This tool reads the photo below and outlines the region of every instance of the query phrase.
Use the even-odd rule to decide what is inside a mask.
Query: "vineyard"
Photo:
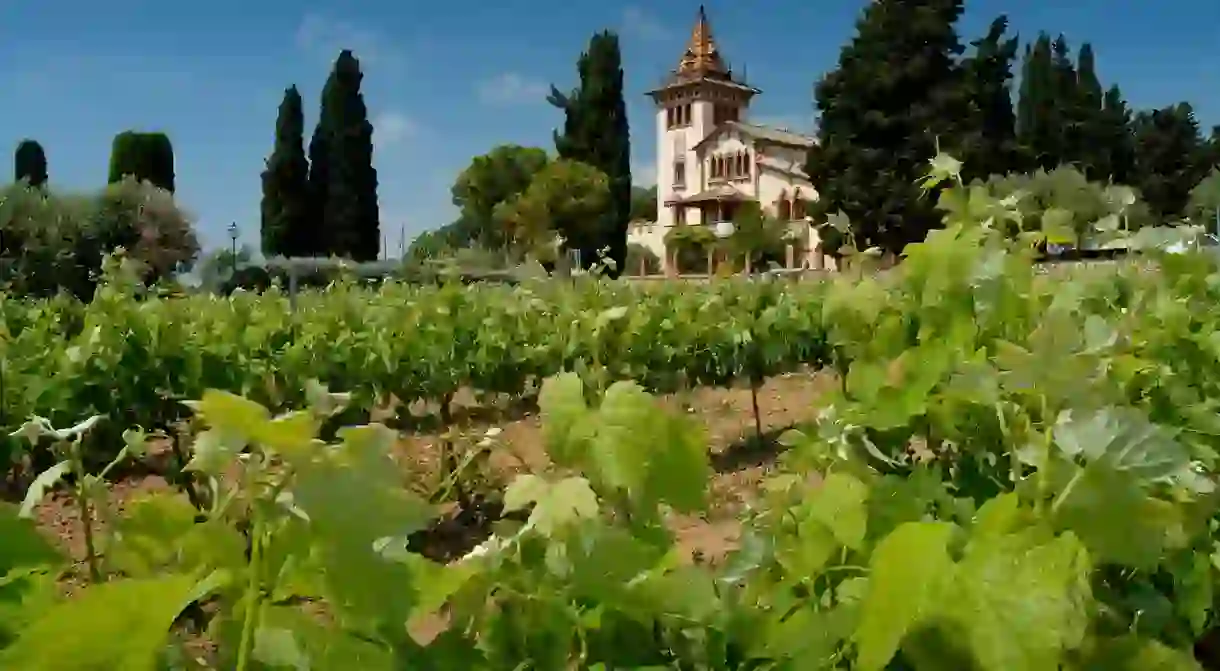
[[[92,303],[5,301],[0,419],[12,434],[4,446],[24,496],[0,509],[0,668],[29,670],[160,669],[466,670],[671,669],[1086,671],[1215,668],[1216,478],[1220,431],[1220,271],[1210,255],[1150,253],[1146,265],[1121,264],[1081,274],[1039,272],[1016,194],[1002,197],[958,184],[942,193],[947,227],[908,249],[903,263],[885,274],[846,272],[827,282],[723,281],[642,286],[586,278],[502,287],[335,286],[291,299],[275,293],[161,298],[135,285],[116,264]],[[680,542],[681,521],[709,518],[716,461],[735,448],[769,452],[775,462],[733,518],[739,536],[724,556],[705,558]],[[511,473],[502,484],[488,466],[506,446],[504,432],[471,422],[464,396],[505,413],[537,412],[546,465]],[[709,387],[743,393],[747,444],[726,447],[683,403]],[[445,557],[419,545],[440,518],[478,509],[492,532],[476,546]],[[440,467],[423,488],[406,483],[399,457],[403,436],[434,422]],[[759,408],[787,388],[775,380],[816,378],[807,414],[777,438]],[[80,553],[67,555],[33,521],[52,496],[69,500],[84,541]],[[122,514],[111,514],[109,482],[156,466],[173,486],[126,502]],[[955,179],[946,162],[934,162],[933,179]],[[1121,201],[1100,225],[1123,219]]]

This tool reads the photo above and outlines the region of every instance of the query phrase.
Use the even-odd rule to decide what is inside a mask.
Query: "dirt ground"
[[[705,517],[676,517],[672,525],[681,543],[693,557],[714,561],[734,549],[740,529],[736,519],[744,504],[750,501],[772,466],[775,450],[757,444],[749,389],[703,389],[661,398],[661,402],[675,411],[686,412],[706,426],[716,473],[711,484],[712,509]],[[464,394],[455,401],[457,415],[463,417],[462,434],[477,437],[493,427],[499,427],[498,448],[490,455],[488,485],[502,485],[520,472],[545,472],[549,467],[542,441],[540,420],[535,411],[484,412],[472,395]],[[814,418],[814,400],[832,383],[824,374],[800,373],[770,379],[759,391],[758,402],[764,435],[771,439],[783,429]],[[79,513],[64,492],[54,492],[36,509],[39,526],[57,540],[78,563],[66,578],[65,587],[70,590],[83,580],[84,539]],[[405,432],[397,450],[406,485],[425,491],[439,480],[441,432]],[[147,474],[111,484],[109,501],[114,512],[121,515],[127,503],[142,494],[171,488],[164,478]],[[479,529],[458,529],[459,544],[472,546],[483,539]]]

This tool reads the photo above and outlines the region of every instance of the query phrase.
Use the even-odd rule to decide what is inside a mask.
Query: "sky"
[[[178,199],[194,216],[203,247],[228,246],[227,226],[236,222],[242,243],[257,248],[261,170],[273,143],[276,111],[286,86],[297,85],[306,102],[306,142],[313,129],[323,83],[339,50],[350,47],[360,60],[365,74],[363,90],[373,121],[382,228],[393,256],[418,233],[447,224],[457,214],[450,197],[451,182],[473,157],[506,142],[552,149],[552,130],[562,125],[562,114],[544,101],[551,83],[566,91],[576,84],[575,60],[594,32],[610,28],[622,37],[635,182],[648,186],[655,177],[655,111],[645,93],[676,66],[695,19],[699,2],[627,2],[608,0],[446,0],[322,0],[309,4],[277,0],[216,0],[183,4],[146,0],[56,0],[52,2],[5,2],[0,8],[0,138],[13,149],[24,137],[38,140],[47,151],[52,187],[90,191],[104,185],[112,136],[127,129],[168,132],[175,147]],[[1103,84],[1118,83],[1133,106],[1143,109],[1189,100],[1207,129],[1220,118],[1220,3],[1215,0],[967,0],[967,12],[959,27],[964,43],[982,34],[994,16],[1005,13],[1024,39],[1042,30],[1066,36],[1074,49],[1085,40],[1093,43]],[[705,4],[714,35],[733,69],[763,91],[750,108],[750,120],[801,130],[813,128],[813,83],[836,64],[841,47],[850,40],[865,0],[709,0]]]

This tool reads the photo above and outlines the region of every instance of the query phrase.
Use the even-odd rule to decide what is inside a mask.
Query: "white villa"
[[[792,239],[787,260],[789,266],[822,269],[834,263],[821,254],[817,233],[805,214],[805,204],[818,198],[803,168],[807,151],[817,141],[812,136],[746,122],[750,100],[761,91],[735,78],[718,51],[702,5],[688,44],[677,67],[659,88],[648,93],[657,106],[657,164],[658,220],[654,222],[633,222],[628,241],[649,248],[670,267],[672,259],[666,249],[665,235],[679,224],[707,226],[715,230],[719,222],[731,220],[735,209],[744,201],[755,201],[772,215],[790,222]]]

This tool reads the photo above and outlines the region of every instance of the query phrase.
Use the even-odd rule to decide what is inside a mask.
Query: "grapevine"
[[[36,416],[13,439],[54,441],[71,464],[40,478],[24,505],[0,509],[5,541],[0,548],[0,667],[17,669],[190,668],[166,636],[187,605],[207,601],[218,669],[256,669],[946,669],[1009,671],[1201,668],[1191,648],[1215,627],[1216,459],[1220,449],[1220,268],[1205,253],[1147,254],[1145,262],[1076,275],[1042,274],[1035,265],[1020,195],[961,183],[956,162],[937,157],[927,186],[942,185],[946,227],[907,249],[903,263],[884,274],[855,273],[823,283],[782,286],[745,282],[649,289],[595,280],[501,288],[335,288],[302,296],[294,313],[278,295],[159,300],[116,285],[93,304],[6,302],[5,417]],[[390,452],[398,433],[378,422],[331,429],[339,419],[393,399],[446,399],[461,387],[520,396],[536,385],[552,472],[521,474],[504,491],[504,507],[522,516],[459,561],[438,564],[408,550],[407,538],[434,517],[433,505],[401,485]],[[691,563],[682,555],[668,521],[706,510],[711,472],[704,428],[658,404],[651,394],[698,385],[746,384],[806,365],[835,367],[842,384],[818,400],[818,420],[787,432],[780,467],[743,521],[740,547],[722,564]],[[54,429],[84,415],[154,428],[190,415],[184,451],[206,501],[202,514],[177,493],[151,494],[99,533],[98,580],[63,599],[53,583],[66,561],[34,528],[27,515],[51,481],[71,469],[79,493],[91,492],[81,445],[108,455],[101,419],[67,431]],[[114,443],[115,459],[141,458],[144,434],[133,431]],[[441,634],[425,642],[411,635],[412,624],[428,617],[446,622]]]

